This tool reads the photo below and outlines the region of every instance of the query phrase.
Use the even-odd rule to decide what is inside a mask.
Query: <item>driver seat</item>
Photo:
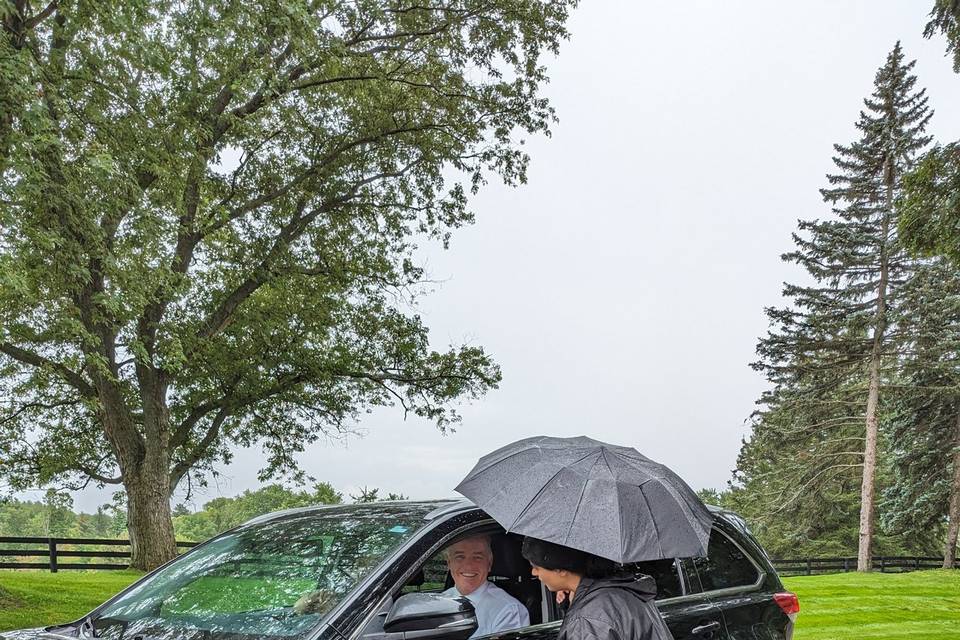
[[[542,591],[540,581],[532,576],[530,563],[521,555],[522,536],[511,533],[491,535],[491,544],[494,556],[493,563],[490,573],[494,583],[522,603],[529,612],[531,624],[534,625],[542,623]]]

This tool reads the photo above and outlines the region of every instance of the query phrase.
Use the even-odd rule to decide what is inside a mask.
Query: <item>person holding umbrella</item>
[[[648,576],[617,575],[613,562],[588,553],[531,537],[525,537],[522,547],[522,555],[532,564],[532,573],[552,592],[557,594],[558,600],[567,599],[569,607],[561,625],[557,640],[674,640],[654,603],[656,588],[654,580]]]
[[[533,565],[532,571],[552,592],[570,594],[571,606],[558,640],[673,640],[654,603],[655,583],[650,577],[620,577],[613,570],[618,565],[661,559],[706,556],[714,516],[678,474],[631,448],[605,443],[584,436],[569,438],[538,436],[517,441],[483,456],[456,488],[508,531],[527,536],[522,553]]]

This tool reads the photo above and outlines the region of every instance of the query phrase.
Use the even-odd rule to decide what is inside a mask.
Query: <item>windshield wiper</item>
[[[82,621],[78,631],[79,631],[78,635],[82,635],[86,631],[88,637],[97,638],[98,636],[95,628],[93,622],[93,615],[88,615]]]

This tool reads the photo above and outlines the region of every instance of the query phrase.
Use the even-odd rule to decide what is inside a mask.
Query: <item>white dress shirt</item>
[[[473,592],[465,596],[459,592],[455,586],[443,592],[442,595],[451,597],[466,597],[471,601],[475,608],[478,621],[478,628],[471,638],[522,627],[529,626],[530,622],[528,610],[517,600],[502,589],[488,581]]]

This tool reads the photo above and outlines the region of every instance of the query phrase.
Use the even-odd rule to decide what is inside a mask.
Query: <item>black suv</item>
[[[35,640],[50,635],[111,640],[465,640],[477,627],[470,601],[440,597],[439,592],[452,585],[441,551],[457,539],[483,533],[490,535],[495,559],[488,578],[522,602],[530,613],[531,626],[495,634],[491,638],[542,640],[556,638],[562,615],[550,593],[530,573],[530,565],[520,556],[520,538],[505,531],[470,501],[392,502],[289,510],[262,516],[210,540],[150,574],[79,621],[67,625],[3,633],[6,640]],[[683,558],[634,564],[626,568],[654,576],[658,585],[657,605],[676,639],[790,640],[798,605],[795,595],[786,592],[766,555],[736,514],[714,509],[715,521],[707,558]]]

